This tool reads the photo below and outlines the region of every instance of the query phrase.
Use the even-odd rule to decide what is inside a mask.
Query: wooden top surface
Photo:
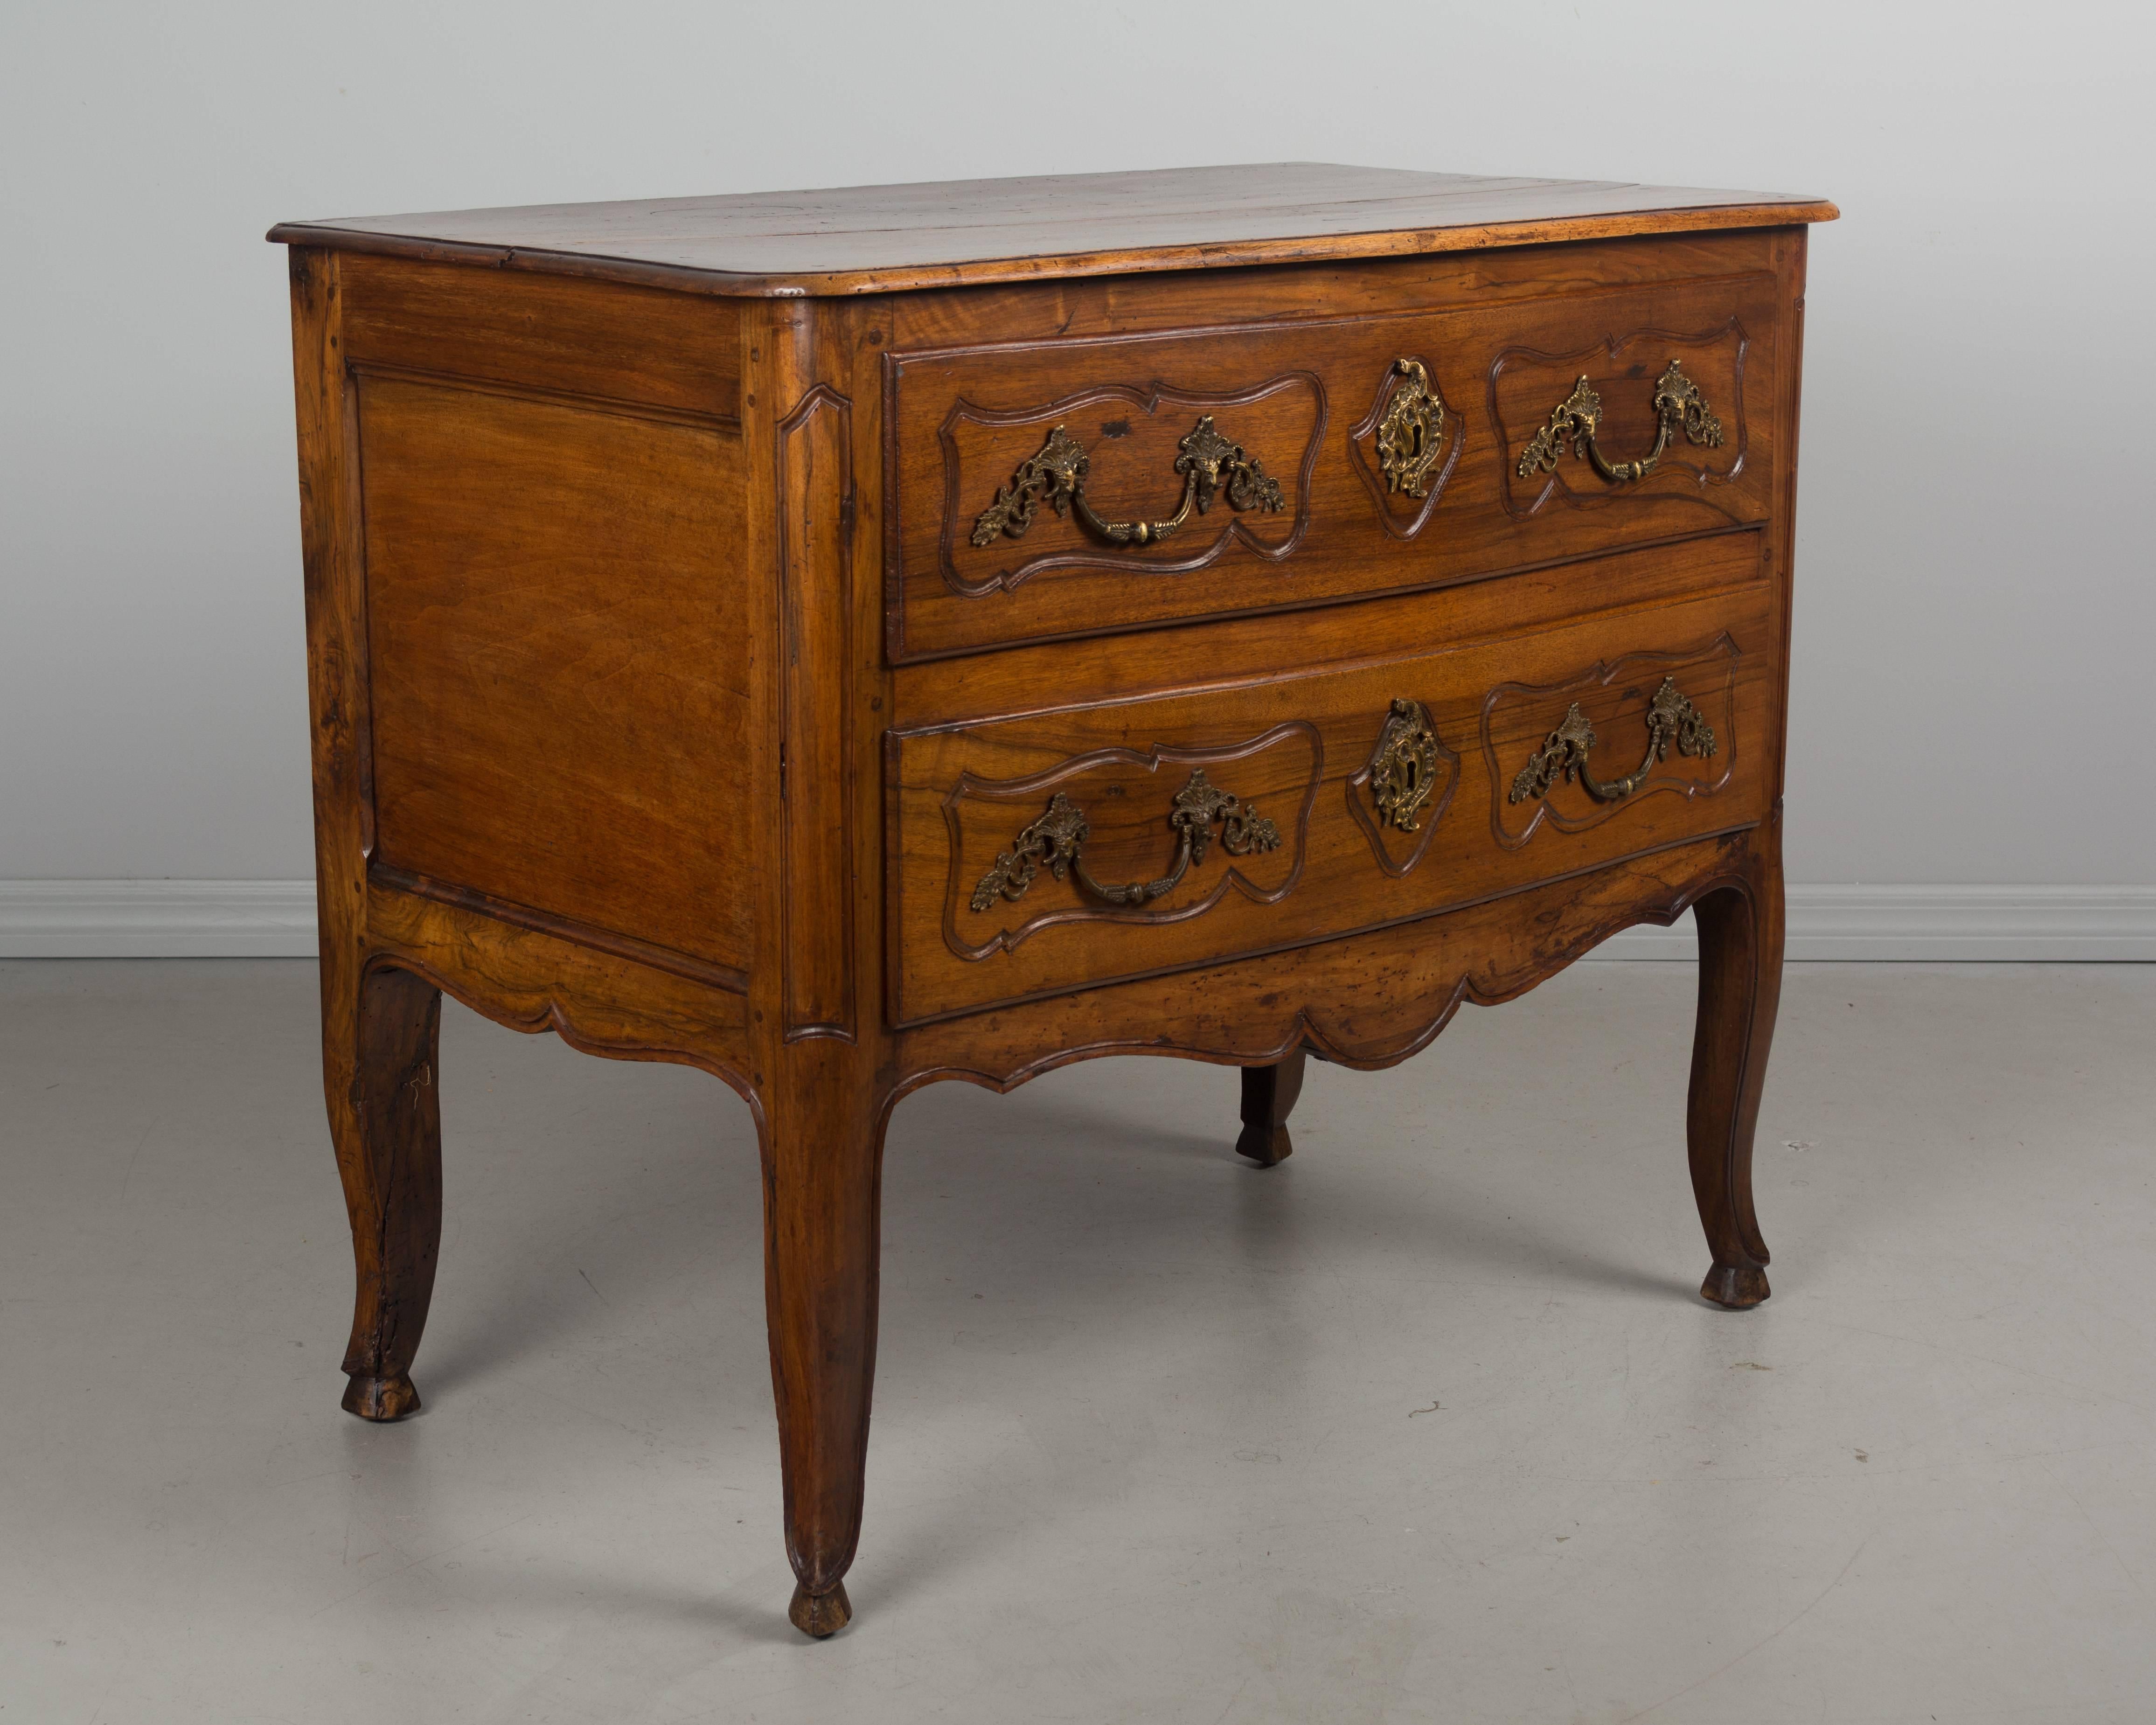
[[[1501,178],[1312,163],[1286,163],[471,210],[279,224],[271,241],[478,263],[726,295],[842,295],[1051,277],[1399,255],[1661,232],[1825,221],[1838,213],[1830,203],[1804,197],[1586,181]]]

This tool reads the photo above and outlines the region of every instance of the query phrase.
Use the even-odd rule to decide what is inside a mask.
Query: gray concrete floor
[[[696,1073],[593,1060],[448,1009],[442,1065],[449,1219],[416,1421],[375,1429],[338,1411],[350,1265],[317,1089],[312,966],[296,963],[8,963],[0,978],[0,1722],[1014,1721],[2142,1722],[2156,1717],[2155,968],[1792,967],[1761,1128],[1758,1188],[1776,1296],[1754,1314],[1709,1310],[1681,1142],[1692,983],[1686,966],[1583,965],[1517,1004],[1462,1017],[1430,1052],[1387,1075],[1312,1068],[1288,1165],[1261,1173],[1233,1158],[1236,1080],[1226,1070],[1132,1059],[1065,1070],[1007,1098],[946,1085],[901,1106],[888,1147],[881,1361],[853,1628],[819,1646],[791,1630],[763,1327],[755,1152],[743,1106]]]

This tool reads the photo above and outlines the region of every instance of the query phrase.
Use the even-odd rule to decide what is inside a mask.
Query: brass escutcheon
[[[1440,745],[1428,710],[1419,701],[1402,697],[1392,700],[1389,714],[1368,765],[1368,783],[1380,819],[1402,832],[1419,830],[1420,812],[1433,797],[1438,780],[1437,761]]]
[[[999,489],[992,505],[978,517],[970,537],[974,546],[987,547],[999,535],[1023,537],[1040,501],[1046,501],[1060,517],[1068,507],[1086,528],[1110,544],[1144,546],[1165,542],[1187,521],[1193,509],[1204,515],[1224,483],[1229,504],[1238,511],[1255,507],[1276,513],[1285,506],[1279,482],[1265,474],[1258,459],[1216,430],[1213,416],[1204,415],[1180,442],[1173,470],[1185,477],[1180,506],[1172,516],[1158,520],[1109,521],[1099,516],[1084,495],[1091,460],[1083,446],[1061,424],[1052,429],[1040,451],[1017,467],[1009,486]]]
[[[1711,757],[1718,751],[1716,736],[1691,701],[1678,691],[1673,678],[1666,677],[1652,698],[1647,713],[1648,747],[1639,769],[1615,780],[1597,780],[1589,767],[1589,755],[1598,737],[1577,701],[1570,705],[1563,720],[1513,780],[1507,801],[1512,803],[1545,797],[1558,778],[1578,781],[1597,801],[1610,802],[1630,796],[1645,783],[1652,766],[1666,759],[1671,741],[1682,756]]]
[[[1693,444],[1720,448],[1724,439],[1721,421],[1707,406],[1697,387],[1672,357],[1656,382],[1653,399],[1658,421],[1656,440],[1646,454],[1636,460],[1611,464],[1602,453],[1596,440],[1603,411],[1601,401],[1585,373],[1578,377],[1572,393],[1553,410],[1547,423],[1530,441],[1517,463],[1517,476],[1527,480],[1540,469],[1556,473],[1567,440],[1605,482],[1614,484],[1642,479],[1655,470],[1676,429]]]
[[[1202,863],[1212,840],[1214,822],[1219,822],[1221,848],[1230,855],[1271,851],[1281,845],[1276,824],[1214,784],[1197,768],[1174,798],[1168,822],[1179,836],[1177,854],[1169,874],[1154,881],[1116,885],[1096,882],[1083,865],[1082,849],[1091,829],[1081,809],[1060,791],[1055,793],[1045,814],[1023,829],[974,889],[970,902],[974,912],[987,911],[998,896],[1014,902],[1025,896],[1044,863],[1058,881],[1070,875],[1085,892],[1109,904],[1135,906],[1158,898],[1174,888],[1194,864]]]
[[[1430,476],[1436,465],[1443,442],[1444,407],[1431,388],[1427,369],[1420,361],[1403,357],[1394,361],[1393,370],[1402,381],[1394,388],[1377,429],[1375,439],[1380,469],[1390,490],[1418,499],[1427,497]]]

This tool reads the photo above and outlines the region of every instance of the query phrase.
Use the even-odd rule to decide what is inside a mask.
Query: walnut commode
[[[596,1053],[703,1066],[749,1103],[764,1165],[767,1314],[797,1625],[823,1636],[848,1620],[875,1348],[880,1145],[894,1102],[938,1077],[1009,1088],[1061,1062],[1115,1052],[1173,1053],[1244,1067],[1242,1153],[1278,1163],[1306,1056],[1378,1068],[1426,1045],[1460,1004],[1517,995],[1625,926],[1697,914],[1702,978],[1686,1135],[1714,1302],[1745,1307],[1768,1293],[1749,1165],[1782,957],[1781,804],[1805,226],[1835,212],[1809,198],[1291,165],[288,224],[308,612],[326,1099],[358,1265],[346,1407],[373,1420],[408,1414],[439,1237],[439,993]]]

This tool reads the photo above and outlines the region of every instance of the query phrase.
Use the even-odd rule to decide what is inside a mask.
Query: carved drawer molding
[[[1002,851],[973,891],[969,907],[977,913],[989,911],[998,897],[1015,902],[1025,896],[1044,865],[1058,882],[1069,876],[1088,896],[1108,905],[1141,906],[1162,897],[1180,885],[1194,865],[1202,865],[1212,842],[1214,824],[1219,824],[1221,850],[1231,857],[1276,850],[1281,842],[1277,825],[1252,806],[1213,784],[1199,767],[1173,798],[1168,823],[1176,835],[1176,852],[1167,874],[1152,880],[1104,886],[1089,871],[1082,852],[1091,829],[1082,810],[1060,789],[1051,795],[1047,812],[1020,830],[1009,850]]]
[[[975,547],[992,546],[999,536],[1024,537],[1040,505],[1045,502],[1057,517],[1070,513],[1095,537],[1109,545],[1142,547],[1163,543],[1188,521],[1194,506],[1202,516],[1223,490],[1230,508],[1279,512],[1285,506],[1279,482],[1265,473],[1261,461],[1219,431],[1212,414],[1205,414],[1178,444],[1173,470],[1182,479],[1180,502],[1172,516],[1113,521],[1096,513],[1085,494],[1091,459],[1064,424],[1053,426],[1040,450],[1017,466],[1011,479],[977,519],[969,539]]]
[[[1206,567],[1237,543],[1274,562],[1294,552],[1310,525],[1310,484],[1326,418],[1323,386],[1311,372],[1286,372],[1230,392],[1199,392],[1156,381],[1144,388],[1111,382],[1014,411],[989,409],[961,395],[938,429],[946,492],[938,559],[951,591],[972,598],[1013,590],[1045,570],[1088,567],[1172,575]],[[1214,510],[1216,490],[1229,506]]]
[[[1649,328],[1609,333],[1592,345],[1559,353],[1519,345],[1498,352],[1488,374],[1488,408],[1503,453],[1500,483],[1507,511],[1522,521],[1558,501],[1574,508],[1621,507],[1625,499],[1649,495],[1690,495],[1710,504],[1743,472],[1749,439],[1744,373],[1752,337],[1733,315],[1718,326],[1686,332]]]
[[[1701,647],[1681,651],[1638,653],[1588,667],[1576,676],[1555,685],[1502,684],[1490,691],[1482,706],[1481,745],[1491,783],[1492,834],[1507,850],[1524,847],[1546,823],[1565,834],[1586,831],[1661,791],[1690,797],[1712,796],[1729,783],[1738,762],[1734,693],[1742,654],[1733,637],[1724,632]]]
[[[976,963],[1009,951],[1046,929],[1083,922],[1165,925],[1202,916],[1231,891],[1262,905],[1277,902],[1292,890],[1301,871],[1310,815],[1322,768],[1323,751],[1313,725],[1295,720],[1228,747],[1096,749],[1021,778],[995,781],[963,771],[942,802],[950,845],[943,935],[952,952]],[[1302,793],[1298,805],[1281,807],[1277,820],[1238,795],[1236,765],[1286,749],[1293,752],[1290,773]],[[1099,862],[1104,843],[1116,846],[1123,865]],[[1282,769],[1269,762],[1268,783],[1278,783]]]
[[[1514,468],[1518,478],[1531,479],[1538,470],[1557,473],[1568,445],[1607,483],[1615,485],[1644,480],[1656,470],[1676,434],[1694,444],[1717,449],[1725,442],[1722,424],[1677,360],[1671,359],[1656,380],[1651,398],[1657,421],[1654,443],[1641,457],[1611,463],[1598,440],[1604,409],[1588,374],[1580,374],[1570,394],[1553,408],[1547,423],[1529,442]]]

